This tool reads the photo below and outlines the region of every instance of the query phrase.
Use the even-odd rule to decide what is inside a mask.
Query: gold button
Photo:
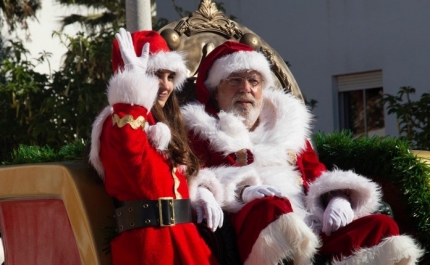
[[[131,207],[127,209],[129,210],[127,211],[132,212],[133,210],[133,208]]]
[[[131,226],[133,227],[134,226],[134,222],[131,222],[130,225]]]

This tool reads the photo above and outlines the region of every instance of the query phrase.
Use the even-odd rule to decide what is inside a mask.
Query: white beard
[[[253,106],[249,108],[240,106],[238,107],[232,106],[232,107],[229,111],[235,115],[235,116],[240,117],[245,126],[249,129],[251,129],[257,121],[260,115],[262,108],[263,104],[263,100],[259,100],[258,102],[257,100],[251,105]]]

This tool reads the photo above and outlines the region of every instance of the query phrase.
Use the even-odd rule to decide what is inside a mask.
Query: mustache
[[[238,102],[236,101],[245,101],[250,102],[254,107],[257,103],[256,99],[252,98],[254,97],[243,95],[238,95],[234,96],[232,101],[234,105],[234,103]]]

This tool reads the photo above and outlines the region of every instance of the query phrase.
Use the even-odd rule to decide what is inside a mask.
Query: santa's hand
[[[149,54],[149,43],[145,43],[142,49],[142,53],[140,57],[137,56],[134,48],[132,38],[130,32],[126,31],[124,28],[120,28],[119,33],[116,33],[115,36],[117,40],[119,45],[122,58],[124,62],[125,69],[130,70],[134,69],[138,69],[142,71],[142,72],[146,72],[148,62]]]
[[[262,198],[268,196],[275,196],[282,197],[282,193],[274,187],[266,185],[262,185],[260,186],[252,186],[244,188],[242,192],[241,199],[246,203],[247,203],[253,200]]]
[[[345,226],[351,222],[352,222],[354,215],[350,202],[346,198],[340,197],[335,197],[331,199],[326,208],[323,215],[323,226],[322,231],[327,235],[329,235],[340,228]]]
[[[205,217],[207,223],[207,227],[211,229],[214,232],[218,227],[221,228],[223,223],[223,212],[221,208],[212,193],[207,189],[203,187],[199,187],[197,190],[195,208],[197,215],[197,223],[201,223]]]

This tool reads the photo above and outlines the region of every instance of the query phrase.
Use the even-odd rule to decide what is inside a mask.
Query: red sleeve
[[[208,142],[203,140],[197,135],[195,134],[191,131],[188,132],[189,144],[192,151],[197,157],[199,160],[201,168],[202,167],[207,167],[209,162],[210,154],[209,150],[208,149]]]
[[[304,184],[305,191],[307,191],[308,185],[312,182],[317,178],[324,172],[327,170],[324,164],[320,162],[317,154],[311,145],[309,141],[306,141],[306,147],[304,151],[298,155],[297,160],[297,164],[298,168],[301,173]]]

